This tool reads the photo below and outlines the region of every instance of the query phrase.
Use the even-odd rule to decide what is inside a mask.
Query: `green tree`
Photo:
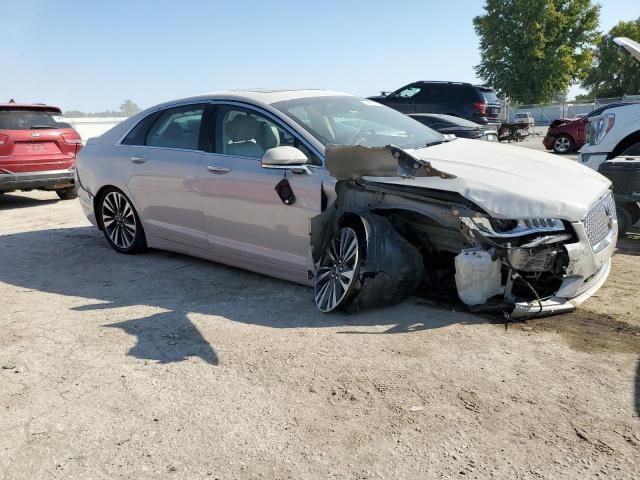
[[[586,77],[592,61],[592,47],[597,39],[597,27],[599,19],[600,6],[589,0],[487,0],[484,8],[485,14],[473,18],[474,28],[480,39],[481,63],[475,67],[478,76],[514,101],[521,103],[545,103],[566,92],[571,84]]]
[[[628,94],[640,94],[640,63],[623,49],[617,46],[612,39],[616,37],[625,37],[640,42],[640,17],[633,21],[621,21],[603,36],[596,50],[593,66],[589,74],[582,83],[582,87],[588,90],[591,97],[616,97]]]
[[[141,110],[138,105],[131,100],[125,100],[120,107],[120,111],[121,111],[123,115],[128,116],[134,115],[136,113],[140,112]]]

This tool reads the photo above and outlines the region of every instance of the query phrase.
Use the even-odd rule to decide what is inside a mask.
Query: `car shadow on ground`
[[[12,193],[6,193],[4,194],[0,194],[0,211],[7,210],[12,210],[21,208],[25,208],[56,203],[62,201],[57,198],[43,199],[11,194]],[[52,196],[56,196],[55,192],[51,192]]]
[[[316,310],[310,288],[187,256],[153,250],[141,255],[121,255],[111,249],[99,231],[91,226],[16,233],[0,236],[0,281],[14,286],[78,298],[83,304],[70,309],[81,312],[104,312],[104,327],[121,329],[138,340],[128,353],[133,357],[161,362],[176,362],[195,355],[215,366],[219,360],[214,348],[207,342],[189,317],[193,315],[207,315],[206,321],[226,320],[275,328],[306,328],[345,327],[345,333],[358,333],[358,327],[382,326],[380,333],[397,334],[444,327],[455,323],[470,324],[487,323],[488,319],[465,313],[455,312],[441,306],[425,305],[423,301],[412,299],[396,306],[369,310],[353,314],[340,313],[324,314]],[[131,319],[119,322],[107,321],[119,309],[132,309]],[[136,318],[135,308],[145,310],[144,316]],[[159,311],[149,315],[149,306]]]

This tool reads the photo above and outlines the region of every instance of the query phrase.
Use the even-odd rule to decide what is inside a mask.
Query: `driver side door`
[[[325,172],[318,163],[319,159],[270,113],[235,104],[216,104],[213,116],[210,151],[203,154],[199,178],[209,248],[223,262],[251,270],[303,283],[306,281],[309,249],[309,219],[321,212],[321,184]],[[261,156],[267,149],[286,145],[295,146],[311,157],[310,174],[261,168]],[[286,204],[275,189],[286,178],[296,198],[292,204]]]

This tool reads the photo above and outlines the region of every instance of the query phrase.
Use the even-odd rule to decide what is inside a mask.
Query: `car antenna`
[[[8,103],[13,104],[15,104],[16,103],[14,99],[12,98],[11,98]]]

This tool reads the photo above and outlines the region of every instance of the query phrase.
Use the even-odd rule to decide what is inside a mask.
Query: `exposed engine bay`
[[[492,217],[478,205],[456,192],[412,186],[411,178],[436,176],[440,179],[455,179],[454,175],[436,169],[428,162],[394,146],[374,149],[355,147],[331,147],[327,153],[327,169],[338,180],[335,186],[336,198],[323,213],[312,219],[311,241],[313,261],[317,268],[334,233],[345,226],[358,233],[363,260],[359,268],[357,285],[344,307],[354,309],[397,303],[412,294],[427,295],[435,291],[450,290],[473,311],[501,311],[515,318],[559,313],[572,310],[584,297],[572,303],[571,299],[593,293],[606,279],[610,263],[599,265],[593,275],[588,273],[580,258],[593,253],[571,222],[552,218],[505,219]],[[397,177],[408,182],[382,182],[380,177]]]

